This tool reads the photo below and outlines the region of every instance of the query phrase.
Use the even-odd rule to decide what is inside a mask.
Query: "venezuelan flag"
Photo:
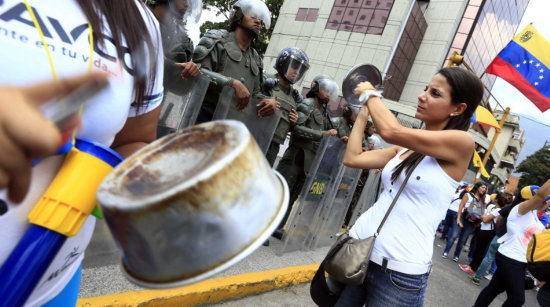
[[[543,112],[550,109],[550,44],[532,25],[528,25],[525,29],[515,36],[511,42],[503,49],[487,68],[486,72],[500,77],[515,87],[530,100]]]

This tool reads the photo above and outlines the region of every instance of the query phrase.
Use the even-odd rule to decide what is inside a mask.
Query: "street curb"
[[[78,299],[76,306],[88,307],[101,306],[141,306],[192,306],[215,303],[270,291],[281,288],[311,281],[319,266],[318,262],[317,264],[287,267],[269,271],[256,272],[220,278],[211,279],[187,286],[173,289],[132,291],[101,296]]]

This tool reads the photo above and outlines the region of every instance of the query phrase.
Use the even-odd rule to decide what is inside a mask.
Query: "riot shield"
[[[258,109],[256,106],[261,100],[255,97],[250,97],[250,100],[248,104],[242,111],[238,111],[236,107],[236,98],[234,94],[234,90],[230,87],[225,86],[220,94],[218,102],[212,120],[231,119],[238,120],[244,123],[254,137],[260,148],[264,154],[267,153],[276,128],[279,122],[281,114],[280,110],[277,110],[273,115],[263,118],[259,118],[257,114]]]
[[[360,196],[354,209],[351,217],[349,223],[350,226],[354,224],[361,214],[368,210],[376,201],[378,197],[380,190],[380,184],[381,172],[371,169],[369,173]]]
[[[341,230],[348,209],[362,171],[361,169],[356,169],[343,166],[341,173],[342,173],[340,181],[335,185],[335,190],[323,203],[322,210],[318,219],[319,223],[313,233],[311,245],[311,249],[313,249],[324,246],[329,246],[333,244],[336,238],[336,234]]]
[[[325,135],[322,140],[300,194],[293,206],[291,213],[284,228],[285,232],[282,239],[283,243],[282,249],[276,253],[280,254],[292,251],[309,249],[316,228],[321,223],[320,218],[324,200],[330,198],[340,180],[339,176],[341,176],[343,167],[342,158],[345,151],[345,144],[337,137]]]
[[[157,137],[159,138],[165,135],[187,127],[194,125],[210,82],[208,78],[202,74],[195,78],[181,83],[183,87],[180,95],[169,91],[166,92],[157,129]]]

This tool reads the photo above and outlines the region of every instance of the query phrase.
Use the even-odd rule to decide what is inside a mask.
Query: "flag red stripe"
[[[511,64],[497,56],[487,68],[485,72],[496,75],[505,80],[509,83],[515,87],[523,94],[532,102],[543,112],[550,109],[550,99],[541,94],[535,87],[533,87]]]

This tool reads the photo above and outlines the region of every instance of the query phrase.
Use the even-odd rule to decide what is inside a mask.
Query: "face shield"
[[[298,83],[302,79],[309,68],[309,64],[304,60],[299,58],[294,55],[290,55],[288,59],[282,68],[282,71],[285,78],[292,84]]]
[[[334,80],[330,79],[320,79],[317,81],[319,86],[319,91],[317,95],[319,99],[324,103],[322,104],[328,104],[331,102],[337,102],[338,98],[338,92],[339,88],[337,84]]]
[[[186,20],[193,23],[197,23],[199,21],[202,11],[202,0],[169,0],[168,3],[170,11],[173,16],[176,20]]]
[[[189,22],[194,23],[198,23],[200,19],[202,11],[202,0],[182,0],[188,2],[189,6],[185,12],[183,18]]]
[[[270,16],[270,12],[265,3],[259,0],[238,0],[234,5],[234,7],[239,7],[244,15],[245,16],[261,20],[266,29],[270,28],[271,19]]]

